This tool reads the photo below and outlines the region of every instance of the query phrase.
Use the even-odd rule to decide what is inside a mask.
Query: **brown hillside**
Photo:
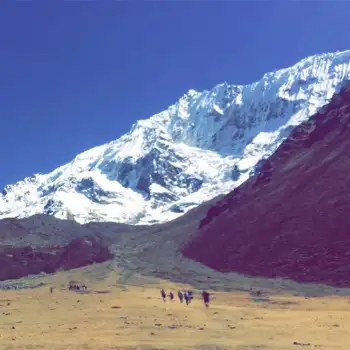
[[[233,271],[255,276],[290,278],[300,282],[317,282],[337,286],[350,287],[350,121],[350,88],[348,84],[330,103],[308,121],[298,126],[272,156],[265,162],[260,175],[252,178],[210,208],[206,216],[202,221],[195,237],[183,250],[183,255],[223,272]]]

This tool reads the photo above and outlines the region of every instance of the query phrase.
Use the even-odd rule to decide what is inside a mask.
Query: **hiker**
[[[75,291],[80,291],[82,287],[76,284],[71,284],[70,286],[69,284],[69,289]]]
[[[181,303],[183,303],[183,293],[180,291],[178,291],[178,297]]]
[[[161,291],[161,295],[164,302],[166,301],[166,294],[163,288]]]
[[[189,290],[188,292],[187,290],[189,301],[190,304],[193,298],[193,292]]]
[[[170,292],[169,295],[171,301],[175,300],[174,299],[174,296],[173,292]]]
[[[190,300],[190,295],[189,297],[188,291],[185,291],[184,293],[184,297],[186,304],[187,305],[188,305]]]
[[[206,307],[207,308],[209,307],[210,295],[209,293],[203,290],[202,293],[203,300]]]

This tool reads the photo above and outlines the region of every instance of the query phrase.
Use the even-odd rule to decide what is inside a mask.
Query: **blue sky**
[[[0,155],[1,159],[0,188],[37,172],[45,173],[69,161],[82,151],[117,138],[128,130],[134,121],[148,117],[166,108],[191,88],[199,90],[208,89],[221,82],[241,84],[253,82],[261,77],[265,72],[288,66],[307,56],[317,53],[350,49],[348,19],[350,3],[333,1],[188,1],[62,1],[2,1],[0,15],[0,94],[1,140]]]

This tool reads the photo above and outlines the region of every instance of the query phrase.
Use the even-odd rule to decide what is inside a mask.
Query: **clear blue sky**
[[[77,154],[94,146],[108,142],[127,132],[134,121],[148,117],[173,103],[190,88],[199,90],[208,89],[221,82],[242,84],[258,80],[265,72],[291,65],[305,57],[316,53],[350,49],[349,3],[333,1],[240,1],[129,1],[70,1],[56,0],[8,1],[2,0],[0,10],[0,95],[1,139],[0,156],[1,160],[0,187],[38,172],[48,172],[72,159]]]

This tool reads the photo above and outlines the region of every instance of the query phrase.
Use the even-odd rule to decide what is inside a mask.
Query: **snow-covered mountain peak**
[[[187,97],[195,97],[199,95],[200,93],[193,89],[189,89],[191,90],[188,90],[187,94],[184,95]]]
[[[63,218],[70,211],[79,222],[110,220],[137,224],[165,221],[177,217],[191,208],[219,194],[227,193],[258,171],[265,158],[272,154],[295,126],[307,119],[330,100],[333,95],[350,78],[350,51],[310,56],[290,67],[267,73],[258,81],[248,85],[231,85],[226,82],[200,92],[191,89],[166,110],[133,124],[129,132],[118,139],[101,146],[95,147],[76,156],[71,162],[60,167],[48,174],[38,174],[27,178],[13,185],[6,186],[0,195],[0,217],[23,217],[39,213],[46,213]]]

